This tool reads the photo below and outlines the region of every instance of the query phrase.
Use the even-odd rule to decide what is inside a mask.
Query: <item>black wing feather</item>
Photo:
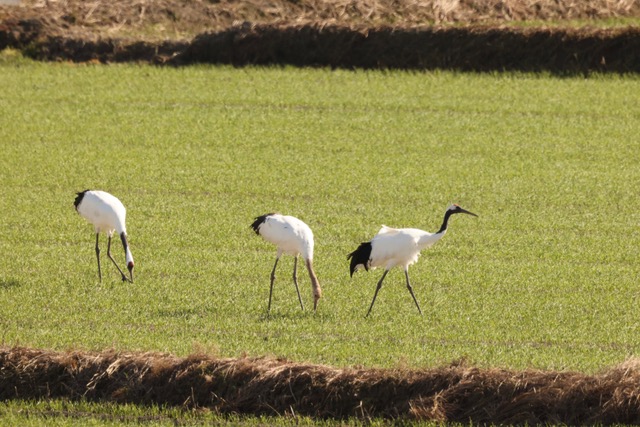
[[[259,231],[260,227],[266,220],[268,216],[274,215],[274,213],[267,213],[269,214],[262,215],[255,218],[254,217],[254,221],[250,226],[254,231],[255,233],[259,235]]]
[[[91,191],[88,189],[81,192],[75,193],[77,194],[75,199],[74,202],[75,209],[78,210],[78,208],[83,199],[84,196],[87,191]]]
[[[350,266],[350,273],[351,277],[352,277],[357,265],[362,264],[368,272],[370,259],[372,248],[371,242],[365,242],[360,244],[358,248],[347,256],[347,259],[351,259]]]

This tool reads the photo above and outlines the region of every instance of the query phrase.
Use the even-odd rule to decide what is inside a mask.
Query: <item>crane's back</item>
[[[259,233],[265,240],[276,245],[281,252],[294,256],[300,254],[305,259],[313,259],[314,238],[311,229],[302,221],[294,217],[277,214],[273,214],[265,217],[264,221],[259,227]]]
[[[372,240],[371,266],[390,268],[397,266],[401,266],[406,267],[416,262],[422,249],[429,247],[443,236],[430,233],[422,230],[411,228],[405,228],[399,229],[388,227],[383,225],[379,232]]]
[[[78,213],[94,225],[96,232],[106,232],[110,234],[115,230],[119,234],[126,231],[126,210],[123,204],[114,196],[106,192],[98,190],[87,190],[78,194],[76,206]]]

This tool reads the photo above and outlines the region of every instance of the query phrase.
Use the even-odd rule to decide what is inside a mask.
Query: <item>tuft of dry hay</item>
[[[292,411],[303,416],[334,419],[379,417],[389,419],[492,424],[531,424],[548,423],[573,425],[596,424],[640,424],[640,361],[635,358],[595,376],[572,372],[553,372],[529,370],[519,372],[501,369],[480,369],[459,364],[426,370],[337,368],[265,358],[216,359],[202,354],[182,358],[159,353],[93,352],[56,352],[18,347],[0,347],[0,399],[30,398],[62,398],[206,408],[222,413],[283,415]]]

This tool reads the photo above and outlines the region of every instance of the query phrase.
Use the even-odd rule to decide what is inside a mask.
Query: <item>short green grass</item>
[[[225,357],[266,355],[337,366],[430,367],[463,358],[478,366],[596,371],[640,353],[639,302],[640,189],[640,79],[633,76],[597,76],[587,79],[521,74],[420,73],[277,68],[266,69],[215,67],[162,68],[136,65],[98,66],[32,63],[6,52],[0,62],[2,93],[0,97],[0,326],[2,343],[52,349],[159,351],[182,355],[200,351]],[[383,225],[437,230],[449,203],[457,202],[480,217],[454,216],[448,234],[409,270],[425,315],[420,317],[405,287],[401,269],[390,272],[370,318],[364,318],[381,271],[359,272],[350,280],[346,255]],[[315,266],[325,294],[316,313],[300,310],[291,281],[292,258],[280,262],[271,317],[266,317],[269,277],[276,251],[248,228],[254,217],[272,210],[294,215],[309,223],[316,236]],[[105,189],[118,196],[127,205],[129,239],[136,262],[136,284],[122,284],[106,256],[106,239],[102,236],[104,281],[97,281],[92,227],[73,209],[74,193],[87,188]],[[307,307],[312,306],[308,275],[300,270],[300,284]],[[122,248],[116,243],[113,254],[122,263]]]
[[[235,415],[222,416],[206,409],[190,410],[168,407],[149,407],[126,404],[100,403],[81,401],[56,400],[30,401],[17,401],[0,401],[0,425],[4,426],[39,427],[44,425],[51,427],[99,426],[104,427],[131,425],[141,425],[146,427],[203,426],[227,426],[231,427],[244,426],[252,427],[257,426],[295,426],[299,427],[312,426],[318,427],[327,426],[357,427],[365,425],[369,427],[396,425],[407,425],[406,422],[391,423],[387,420],[376,419],[364,420],[353,419],[337,421],[333,420],[319,420],[300,416],[294,413],[271,416],[250,417]],[[411,425],[429,427],[436,427],[435,423],[419,422]]]

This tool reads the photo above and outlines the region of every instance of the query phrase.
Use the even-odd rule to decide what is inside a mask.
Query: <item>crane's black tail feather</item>
[[[352,277],[354,272],[357,270],[358,265],[363,265],[368,272],[369,267],[370,259],[372,248],[371,242],[362,242],[358,248],[347,256],[347,259],[351,259],[350,266],[350,276]]]
[[[88,189],[81,192],[78,192],[74,201],[74,205],[77,211],[80,204],[81,203],[86,192],[91,190],[89,190]]]
[[[250,227],[253,229],[255,233],[259,235],[259,231],[260,227],[266,220],[268,216],[274,215],[274,213],[270,213],[256,217]]]

